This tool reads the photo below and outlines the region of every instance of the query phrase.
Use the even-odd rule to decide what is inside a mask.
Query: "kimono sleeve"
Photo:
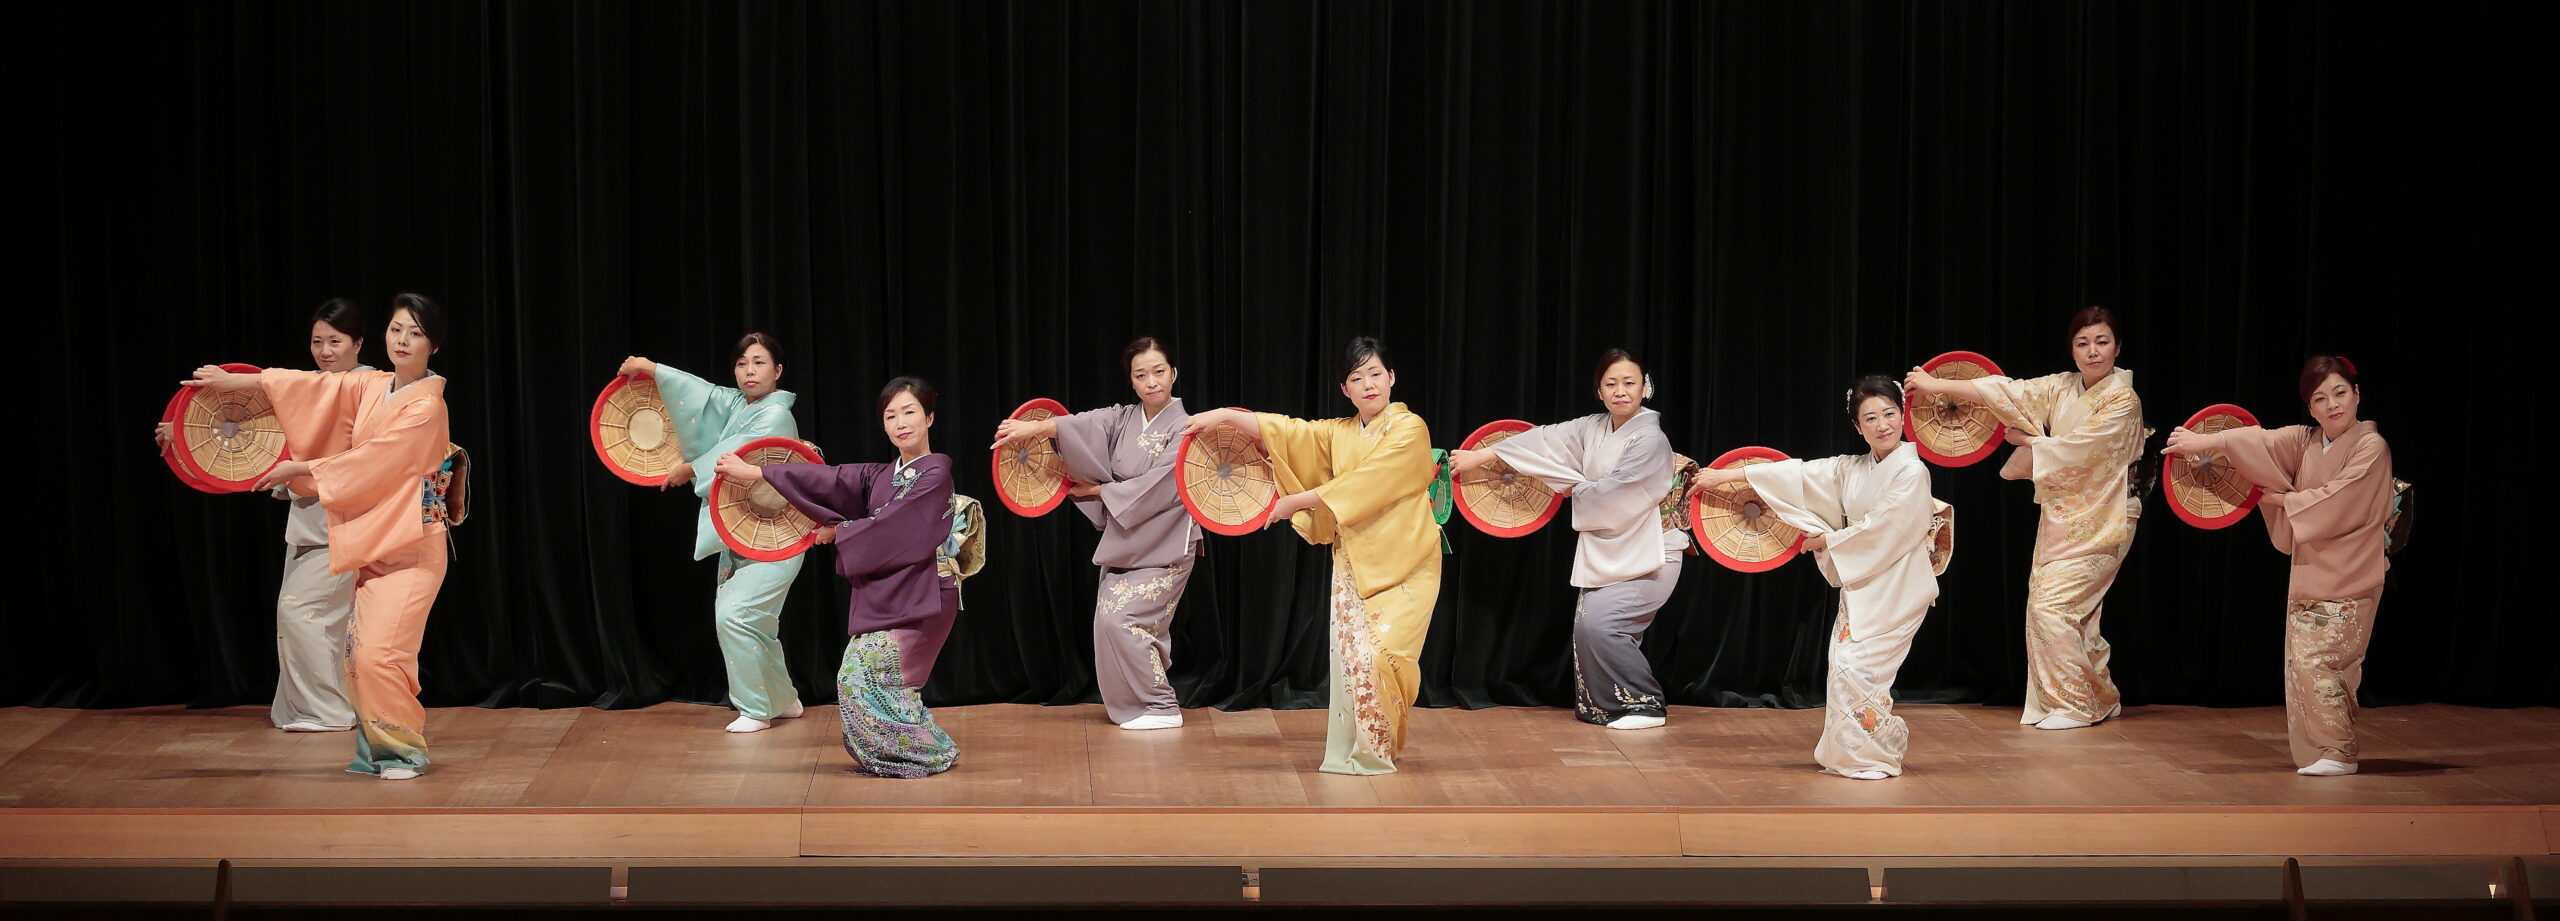
[[[2089,470],[2119,469],[2131,463],[2140,447],[2141,404],[2129,389],[2105,395],[2098,406],[2070,432],[2037,435],[2020,451],[2030,454],[2037,501],[2043,503],[2079,492],[2089,480]]]
[[[361,400],[390,376],[382,372],[313,372],[284,369],[269,369],[259,372],[259,383],[274,408],[294,457],[309,460],[337,454],[351,448],[353,424]]]
[[[1891,473],[1892,479],[1874,508],[1826,536],[1826,546],[1816,552],[1826,558],[1843,586],[1857,586],[1883,573],[1920,547],[1927,535],[1934,508],[1929,492],[1930,478],[1926,469],[1915,463],[1900,466]]]
[[[312,461],[310,477],[321,505],[343,517],[353,517],[406,497],[412,505],[420,501],[424,477],[436,467],[450,443],[443,403],[430,397],[407,400],[394,410],[395,415],[375,435],[338,453]]]
[[[1651,432],[1628,446],[1611,469],[1603,472],[1575,487],[1570,504],[1576,531],[1616,531],[1659,516],[1661,501],[1670,483],[1673,453],[1667,439]]]
[[[1417,415],[1401,414],[1385,423],[1390,429],[1378,436],[1382,442],[1351,470],[1337,471],[1331,479],[1313,489],[1340,527],[1358,527],[1403,500],[1425,491],[1436,473],[1426,424]]]
[[[1125,422],[1125,406],[1116,405],[1057,417],[1052,420],[1057,426],[1056,450],[1070,477],[1079,483],[1100,484],[1111,480],[1113,454],[1117,434]]]
[[[918,464],[908,468],[917,472],[916,481],[899,490],[885,505],[866,516],[839,523],[835,541],[838,572],[848,580],[877,576],[920,565],[930,567],[935,563],[935,551],[951,534],[951,496],[953,491],[948,463]]]
[[[2055,402],[2072,373],[2066,372],[2022,381],[1995,374],[1975,379],[1973,383],[1984,404],[2005,426],[2022,430],[2033,436],[2043,436]]]
[[[1304,420],[1270,413],[1255,413],[1262,444],[1273,462],[1282,489],[1290,493],[1307,491],[1332,479],[1332,437],[1338,427],[1330,422]]]
[[[1112,455],[1116,445],[1116,434],[1125,422],[1124,405],[1113,406],[1056,417],[1052,420],[1057,426],[1056,451],[1065,465],[1068,476],[1076,482],[1100,486],[1111,481]],[[1070,497],[1070,502],[1097,529],[1103,528],[1108,520],[1115,518],[1105,497]]]
[[[1180,500],[1175,474],[1178,461],[1153,465],[1145,472],[1129,479],[1099,484],[1098,501],[1106,517],[1125,526],[1131,526],[1151,519],[1178,505]]]
[[[1586,475],[1582,467],[1584,433],[1575,430],[1577,421],[1560,424],[1542,425],[1518,433],[1485,449],[1519,473],[1538,478],[1553,490],[1575,489],[1577,500]]]
[[[773,394],[756,402],[743,405],[736,411],[744,416],[743,424],[733,417],[729,425],[734,434],[709,442],[709,447],[688,460],[695,472],[692,485],[696,495],[707,499],[716,476],[717,460],[744,447],[747,443],[767,437],[799,438],[799,431],[786,394]]]
[[[2290,426],[2273,429],[2245,426],[2225,430],[2215,435],[2222,453],[2235,468],[2242,478],[2270,493],[2292,492],[2310,432],[2307,426]]]
[[[661,363],[652,377],[666,406],[677,437],[680,453],[688,463],[697,463],[705,456],[714,460],[726,451],[714,450],[719,438],[734,414],[747,405],[741,393],[734,389],[715,385],[700,377]],[[695,470],[705,482],[709,479],[707,467]]]
[[[2374,521],[2377,509],[2387,508],[2386,499],[2392,487],[2391,460],[2388,446],[2379,435],[2369,435],[2357,442],[2344,466],[2328,482],[2266,498],[2261,508],[2280,509],[2295,543],[2329,540],[2340,537]],[[2276,516],[2270,514],[2271,529]]]
[[[1748,483],[1764,504],[1786,524],[1811,533],[1829,533],[1845,520],[1841,497],[1845,491],[1841,482],[1845,459],[1836,457],[1810,460],[1794,459],[1752,465],[1742,468]]]
[[[780,464],[764,467],[764,479],[794,507],[821,524],[834,524],[863,516],[868,511],[867,494],[872,478],[886,474],[889,465],[872,463],[837,465],[801,464]]]

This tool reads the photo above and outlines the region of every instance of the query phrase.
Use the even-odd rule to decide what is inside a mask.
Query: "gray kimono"
[[[1176,476],[1181,431],[1189,416],[1177,398],[1151,419],[1137,405],[1118,405],[1057,418],[1057,450],[1075,482],[1099,485],[1099,496],[1073,499],[1075,506],[1103,533],[1092,560],[1102,569],[1093,625],[1097,679],[1109,717],[1116,725],[1147,715],[1178,716],[1179,706],[1168,679],[1169,653],[1168,628],[1201,547],[1200,529],[1181,504]]]

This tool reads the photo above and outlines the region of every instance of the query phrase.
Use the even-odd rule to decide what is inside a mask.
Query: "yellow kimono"
[[[2130,466],[2139,458],[2144,436],[2141,407],[2129,370],[2118,368],[2093,387],[2084,387],[2076,370],[2022,381],[1994,375],[1974,381],[1986,405],[2008,426],[2032,436],[2031,444],[2018,448],[2002,471],[2004,478],[2032,480],[2041,512],[2028,593],[2026,628],[2028,680],[2021,723],[2034,724],[2053,714],[2092,724],[2113,716],[2120,708],[2120,695],[2107,670],[2111,649],[2098,630],[2104,601],[2132,541],[2142,507],[2131,489]]]
[[[1263,441],[1272,458],[1281,488],[1289,494],[1313,489],[1324,504],[1293,516],[1291,523],[1308,543],[1333,545],[1329,658],[1331,705],[1323,772],[1350,774],[1391,773],[1405,738],[1404,721],[1420,690],[1419,658],[1438,591],[1441,567],[1440,536],[1427,491],[1436,472],[1427,425],[1402,403],[1390,404],[1364,428],[1355,417],[1311,421],[1270,414],[1256,414]]]

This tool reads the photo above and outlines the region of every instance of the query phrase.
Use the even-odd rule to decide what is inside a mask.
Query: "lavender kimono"
[[[1099,485],[1100,495],[1074,500],[1076,507],[1103,533],[1092,561],[1102,568],[1092,627],[1097,680],[1110,721],[1122,724],[1146,715],[1179,716],[1179,705],[1166,673],[1170,662],[1168,629],[1201,546],[1200,530],[1181,504],[1175,474],[1179,460],[1178,437],[1189,415],[1177,398],[1150,419],[1141,406],[1119,405],[1057,418],[1057,449],[1074,481]]]
[[[938,571],[936,551],[951,534],[951,458],[931,453],[905,464],[782,464],[764,468],[765,479],[796,508],[821,523],[836,525],[836,570],[853,587],[847,627],[851,637],[839,668],[838,691],[845,746],[861,774],[915,779],[948,770],[956,759],[956,747],[922,703],[919,693],[951,628],[958,609],[958,583]]]

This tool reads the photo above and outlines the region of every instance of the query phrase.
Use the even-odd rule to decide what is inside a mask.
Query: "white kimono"
[[[1908,741],[1906,721],[1892,713],[1891,685],[1916,632],[1939,591],[1930,552],[1936,514],[1928,470],[1911,444],[1904,442],[1880,461],[1870,454],[1768,463],[1745,468],[1746,477],[1765,505],[1788,524],[1825,537],[1827,547],[1813,552],[1824,577],[1842,593],[1831,635],[1824,730],[1814,756],[1825,769],[1843,774],[1871,770],[1899,776]]]

